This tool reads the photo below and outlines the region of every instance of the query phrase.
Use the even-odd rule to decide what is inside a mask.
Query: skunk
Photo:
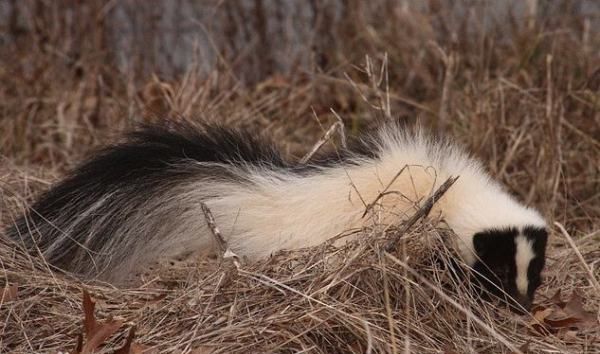
[[[453,143],[431,137],[419,128],[408,128],[395,124],[386,124],[375,132],[357,140],[351,147],[301,166],[286,161],[273,145],[259,136],[217,126],[194,126],[183,124],[176,127],[146,126],[129,134],[125,141],[102,150],[39,198],[25,215],[15,222],[7,234],[27,247],[41,253],[50,264],[85,278],[98,278],[113,282],[122,281],[142,267],[162,257],[171,258],[191,252],[208,255],[218,253],[218,246],[204,217],[202,205],[208,206],[230,249],[237,254],[251,260],[264,258],[279,250],[302,248],[317,245],[348,230],[361,229],[371,223],[398,223],[414,214],[419,204],[450,176],[460,176],[456,182],[433,207],[431,213],[441,216],[457,236],[456,245],[460,255],[493,292],[502,291],[527,308],[540,281],[540,274],[544,266],[547,231],[546,223],[539,213],[519,203],[490,178],[478,162]],[[368,205],[375,201],[378,206],[365,215]]]

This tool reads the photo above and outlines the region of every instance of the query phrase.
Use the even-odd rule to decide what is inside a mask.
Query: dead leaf
[[[98,325],[95,319],[94,311],[95,309],[95,302],[93,302],[87,290],[83,289],[83,297],[82,304],[83,302],[84,320],[83,324],[84,326],[85,335],[89,338],[94,331]]]
[[[94,314],[95,304],[92,300],[88,292],[84,289],[83,292],[83,301],[84,319],[83,324],[86,337],[86,342],[79,353],[84,354],[90,354],[107,339],[111,337],[122,325],[123,321],[115,319],[110,319],[100,322],[96,320]]]
[[[157,354],[158,350],[154,349],[150,349],[146,346],[135,343],[133,340],[135,336],[135,331],[136,327],[132,326],[129,331],[128,335],[124,344],[121,348],[117,349],[113,354]]]
[[[530,322],[530,324],[533,324],[544,323],[545,319],[555,311],[551,308],[545,308],[545,309],[534,312],[533,318]]]
[[[556,305],[560,307],[562,307],[566,304],[565,303],[561,298],[561,288],[559,288],[553,296],[549,299],[551,303]]]
[[[81,354],[90,354],[107,339],[110,337],[122,326],[123,322],[119,320],[112,319],[99,324],[91,336],[88,337],[86,342],[82,350]]]
[[[563,328],[569,328],[582,320],[578,318],[571,316],[564,316],[562,311],[556,311],[552,315],[545,319],[545,323],[556,329]]]
[[[2,304],[16,300],[18,295],[18,285],[16,284],[10,285],[10,287],[7,283],[2,291],[0,298],[0,304]]]
[[[559,289],[551,299],[551,303],[549,307],[540,306],[538,311],[534,311],[533,319],[528,323],[538,334],[543,335],[567,333],[569,337],[575,338],[580,330],[595,328],[599,326],[598,321],[595,314],[585,310],[583,304],[583,299],[577,292],[573,292],[570,298],[567,302],[562,302],[560,290]]]
[[[569,300],[563,308],[565,312],[574,315],[582,317],[586,317],[590,314],[583,308],[583,300],[581,296],[576,292],[574,292]]]
[[[70,354],[80,354],[83,346],[83,334],[81,333],[79,333],[77,338],[77,342],[76,346],[73,351],[70,352]]]
[[[577,292],[573,292],[573,293],[570,299],[566,304],[563,309],[570,317],[577,319],[579,323],[578,326],[580,329],[589,328],[594,328],[600,325],[595,314],[591,312],[586,311],[583,305],[583,299]]]
[[[136,329],[135,325],[130,328],[127,338],[123,346],[115,351],[114,354],[128,354],[131,352],[131,348],[132,344],[135,334],[135,329]]]
[[[146,346],[135,343],[133,343],[131,347],[131,350],[129,354],[157,354],[159,353],[158,349],[150,349]]]
[[[551,315],[554,310],[550,308],[545,308],[538,311],[534,312],[533,318],[529,322],[529,324],[536,333],[540,335],[547,335],[551,334],[550,328],[546,325],[545,321],[548,316]]]

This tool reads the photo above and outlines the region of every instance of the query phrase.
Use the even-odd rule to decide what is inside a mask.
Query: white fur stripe
[[[529,283],[528,278],[528,267],[530,262],[535,256],[535,255],[532,249],[532,242],[522,235],[518,235],[515,239],[516,250],[515,259],[517,270],[516,268],[517,273],[516,282],[517,289],[522,295],[526,295],[527,293]]]

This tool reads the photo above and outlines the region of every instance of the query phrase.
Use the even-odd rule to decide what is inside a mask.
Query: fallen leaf
[[[581,320],[573,317],[568,317],[564,318],[555,320],[547,320],[546,323],[547,324],[552,327],[556,329],[563,328],[577,328],[576,324],[581,322]]]
[[[69,353],[71,354],[80,354],[83,346],[83,334],[81,333],[79,333],[77,339],[76,347]]]
[[[594,313],[586,311],[583,305],[583,298],[576,292],[573,293],[568,301],[564,302],[561,299],[561,294],[559,289],[551,299],[551,303],[549,307],[540,306],[539,309],[533,312],[533,318],[529,323],[532,329],[540,335],[561,334],[573,338],[577,337],[578,331],[592,328],[596,328],[600,325]]]
[[[551,334],[550,328],[546,325],[545,321],[547,317],[551,315],[554,310],[550,307],[534,312],[533,318],[530,320],[529,324],[536,333],[540,335],[547,335]]]
[[[581,296],[576,292],[574,292],[570,299],[563,308],[565,312],[584,318],[588,317],[591,314],[585,310],[583,304],[583,300]]]
[[[581,321],[581,319],[567,314],[565,311],[559,310],[555,310],[552,314],[545,319],[545,323],[549,325],[554,328],[567,328]]]
[[[97,321],[94,314],[95,304],[92,300],[88,292],[84,288],[83,293],[83,301],[84,319],[83,324],[86,338],[86,342],[81,349],[80,354],[90,354],[107,339],[113,335],[122,326],[123,321],[115,319],[110,319],[101,322]]]
[[[98,324],[98,325],[90,337],[89,335],[86,342],[82,349],[81,354],[90,354],[107,339],[113,335],[122,325],[124,321],[111,319],[104,322]]]
[[[561,288],[559,288],[553,296],[549,299],[551,303],[560,306],[558,307],[562,307],[566,304],[565,303],[561,298]]]
[[[135,334],[135,329],[136,329],[135,325],[130,328],[127,338],[123,346],[115,351],[114,354],[127,354],[131,353],[131,348],[132,344]]]
[[[565,318],[571,316],[562,308],[554,308],[552,314],[547,318],[551,320],[554,319],[556,319]]]
[[[0,298],[0,304],[3,304],[17,299],[18,293],[18,285],[16,284],[10,285],[10,287],[7,283],[2,291]]]
[[[97,327],[98,325],[94,314],[95,306],[95,302],[93,302],[87,290],[83,289],[83,300],[82,300],[84,315],[84,320],[83,324],[86,337],[90,337]]]
[[[535,324],[544,323],[545,319],[555,311],[551,308],[545,308],[545,309],[538,311],[534,312],[533,318],[530,322],[530,324]]]
[[[586,311],[583,305],[583,298],[576,292],[574,292],[569,300],[565,305],[563,309],[565,313],[579,321],[578,327],[581,329],[588,328],[594,328],[600,325],[596,316],[594,313]]]
[[[158,349],[150,349],[147,347],[136,343],[132,343],[131,350],[129,354],[157,354],[159,353]]]

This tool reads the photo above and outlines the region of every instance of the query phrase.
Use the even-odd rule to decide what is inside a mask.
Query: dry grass
[[[541,209],[550,221],[565,225],[552,230],[545,281],[538,294],[538,303],[554,302],[557,289],[567,299],[574,290],[583,296],[585,308],[600,317],[600,246],[600,40],[597,15],[578,16],[566,10],[520,24],[487,24],[491,28],[476,32],[479,6],[471,3],[463,23],[452,23],[450,11],[443,3],[421,12],[389,2],[349,2],[339,19],[328,2],[316,6],[315,34],[297,60],[308,65],[276,73],[270,66],[278,59],[276,50],[259,41],[240,60],[224,38],[246,27],[233,17],[223,27],[239,26],[238,30],[213,34],[215,47],[222,54],[209,72],[198,63],[189,65],[185,73],[167,78],[136,71],[119,72],[104,34],[104,2],[90,1],[78,11],[78,23],[68,22],[67,3],[24,1],[19,21],[7,21],[6,45],[0,46],[0,225],[8,225],[37,194],[95,147],[109,141],[137,121],[190,118],[243,126],[259,126],[277,139],[290,158],[301,159],[340,115],[350,135],[389,117],[414,118],[457,138],[487,163],[488,169],[525,202]],[[445,255],[447,232],[420,221],[403,235],[398,249],[388,254],[382,249],[388,239],[395,237],[398,227],[363,230],[363,240],[340,249],[324,246],[297,252],[283,253],[257,264],[243,264],[239,269],[228,262],[181,263],[147,272],[144,285],[134,289],[116,289],[104,284],[85,284],[97,301],[96,317],[118,316],[128,323],[108,342],[107,353],[124,341],[127,327],[136,324],[136,342],[167,352],[213,351],[218,352],[374,352],[517,353],[527,341],[531,352],[565,353],[600,352],[600,327],[575,330],[567,328],[543,335],[532,330],[531,317],[517,316],[492,303],[482,303],[465,295],[468,284],[455,282],[429,261],[432,253]],[[82,327],[81,282],[51,273],[41,260],[18,252],[0,236],[1,285],[18,285],[17,298],[0,302],[0,351],[31,353],[73,349]],[[245,11],[231,2],[222,10],[238,14]],[[259,48],[262,55],[248,55]]]

